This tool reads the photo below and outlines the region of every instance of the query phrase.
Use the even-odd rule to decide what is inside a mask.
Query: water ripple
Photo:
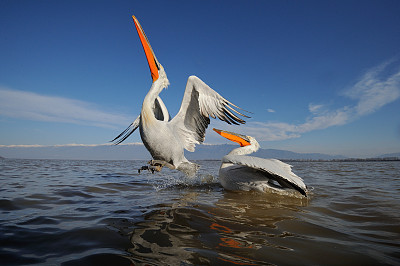
[[[396,162],[293,162],[293,171],[304,179],[307,185],[314,188],[308,199],[288,198],[276,195],[268,195],[257,193],[238,193],[225,191],[219,183],[218,176],[219,161],[198,161],[202,168],[195,177],[187,178],[178,172],[166,169],[156,174],[145,172],[139,175],[136,170],[147,162],[141,161],[81,161],[47,160],[0,160],[0,260],[3,265],[37,264],[56,265],[211,265],[231,264],[248,265],[295,264],[356,264],[360,265],[383,264],[400,265],[400,226],[400,165]]]

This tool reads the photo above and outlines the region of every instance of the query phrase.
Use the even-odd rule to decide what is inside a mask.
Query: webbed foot
[[[156,171],[161,171],[161,169],[165,166],[171,169],[175,169],[175,166],[165,161],[161,160],[151,160],[147,163],[151,166],[153,166],[157,168],[158,169],[159,167],[159,170]]]
[[[164,166],[166,166],[171,169],[175,169],[175,167],[171,164],[165,161],[159,160],[151,160],[147,163],[150,165],[146,166],[143,166],[139,169],[138,170],[139,175],[143,170],[148,170],[148,171],[153,173],[153,175],[155,171],[160,172]]]

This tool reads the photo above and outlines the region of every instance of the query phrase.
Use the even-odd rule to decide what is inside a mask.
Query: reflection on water
[[[300,207],[308,205],[308,200],[294,198],[288,200],[282,197],[265,195],[257,193],[234,193],[221,191],[221,197],[212,205],[199,203],[200,192],[187,192],[171,206],[164,205],[152,206],[153,210],[145,215],[143,220],[133,225],[134,229],[130,237],[133,247],[128,250],[132,255],[131,260],[138,263],[152,263],[156,264],[161,261],[173,266],[182,262],[190,264],[220,264],[224,262],[249,265],[262,264],[262,260],[255,259],[254,254],[257,250],[267,247],[282,249],[291,249],[284,246],[277,246],[268,239],[290,237],[289,233],[279,231],[276,223],[286,220],[296,219],[293,213],[300,212]]]
[[[293,163],[293,171],[304,179],[307,185],[314,188],[309,198],[293,198],[250,192],[227,192],[219,185],[217,174],[219,165],[218,161],[200,161],[202,171],[193,179],[189,179],[170,169],[157,174],[144,173],[138,176],[136,169],[145,162],[117,161],[6,160],[0,163],[0,261],[2,265],[38,264],[69,265],[206,265],[324,264],[393,265],[400,264],[400,214],[400,165],[396,162],[383,162],[319,163],[305,162]]]

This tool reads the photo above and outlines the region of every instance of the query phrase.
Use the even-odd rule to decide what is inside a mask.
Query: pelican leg
[[[152,173],[154,174],[154,172],[160,172],[164,166],[166,166],[171,169],[175,169],[175,167],[171,164],[168,163],[168,162],[160,160],[151,160],[147,163],[150,165],[143,166],[139,169],[138,170],[139,175],[143,170],[147,170]]]
[[[174,168],[176,167],[171,164],[165,161],[161,160],[151,160],[147,163],[151,166],[149,167],[153,167],[155,171],[161,171],[161,169],[165,166],[171,169],[176,169]]]

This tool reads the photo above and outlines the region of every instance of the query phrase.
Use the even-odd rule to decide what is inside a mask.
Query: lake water
[[[137,170],[146,161],[84,161],[62,160],[16,160],[6,159],[0,161],[0,265],[7,265],[167,265],[338,265],[400,265],[400,162],[292,162],[294,172],[303,178],[312,191],[308,199],[287,198],[256,193],[238,193],[225,191],[218,182],[219,161],[197,161],[202,167],[195,179],[187,179],[178,172],[166,169],[156,174],[145,172],[137,175]]]

